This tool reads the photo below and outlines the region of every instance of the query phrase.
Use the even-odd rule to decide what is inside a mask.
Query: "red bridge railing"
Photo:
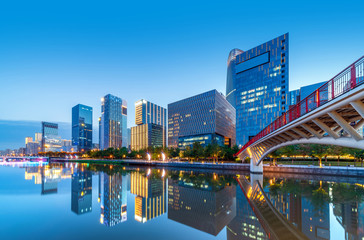
[[[312,93],[307,97],[292,107],[286,112],[270,124],[245,144],[235,156],[239,154],[255,142],[284,126],[303,116],[308,113],[340,96],[361,85],[364,83],[364,55],[362,57],[324,84]]]

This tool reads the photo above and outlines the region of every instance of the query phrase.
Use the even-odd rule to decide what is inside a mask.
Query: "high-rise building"
[[[236,110],[236,141],[239,146],[243,145],[279,116],[287,110],[289,103],[287,99],[289,87],[288,34],[287,33],[249,50],[245,51],[234,49],[229,54],[227,65],[227,73],[226,98]]]
[[[26,137],[25,140],[25,142],[26,146],[29,142],[33,142],[33,138],[31,137]]]
[[[73,145],[77,147],[77,152],[87,151],[92,149],[92,107],[87,106],[80,104],[78,104],[72,108],[72,141]]]
[[[71,197],[71,211],[79,215],[80,214],[82,214],[87,213],[92,211],[92,173],[89,171],[85,171],[82,169],[76,169],[72,176],[72,181],[71,188],[72,192]]]
[[[135,103],[135,110],[136,114],[135,118],[135,122],[137,126],[131,128],[131,150],[137,150],[144,149],[150,146],[157,147],[162,147],[166,146],[166,117],[167,113],[166,109],[155,104],[142,99]]]
[[[42,152],[46,152],[51,151],[55,152],[56,151],[60,151],[60,150],[62,146],[61,138],[58,134],[58,124],[54,123],[46,122],[42,122],[42,145],[41,143]]]
[[[203,145],[206,145],[215,142],[220,145],[227,145],[231,146],[235,144],[235,109],[226,99],[223,95],[216,90],[212,90],[207,92],[188,98],[169,104],[168,105],[168,147],[179,147],[183,149],[187,146],[191,146],[195,142],[199,142]]]
[[[120,98],[109,94],[101,99],[101,108],[100,131],[100,149],[115,148],[127,147],[127,101]]]
[[[35,133],[35,137],[34,141],[39,143],[39,145],[42,141],[42,133]]]
[[[163,136],[165,132],[163,126],[151,123],[135,126],[131,128],[131,149],[137,151],[143,149],[145,149],[151,146],[156,147],[161,147],[165,146],[164,142],[163,141],[164,137]]]

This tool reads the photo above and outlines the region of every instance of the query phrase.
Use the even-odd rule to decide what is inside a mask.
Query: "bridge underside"
[[[364,87],[363,85],[351,91],[337,99],[318,108],[298,119],[280,128],[255,142],[238,154],[239,158],[245,160],[248,156],[251,160],[251,172],[256,173],[263,173],[262,160],[270,153],[284,146],[309,143],[340,146],[354,148],[364,149],[364,143],[362,129],[364,122]],[[361,133],[358,132],[361,128]]]

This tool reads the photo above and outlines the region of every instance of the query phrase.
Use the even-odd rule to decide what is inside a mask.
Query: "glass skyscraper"
[[[42,122],[42,145],[41,143],[42,148],[42,152],[46,152],[53,151],[53,152],[60,151],[62,144],[61,138],[58,134],[58,123]]]
[[[227,66],[227,77],[226,94],[227,100],[236,108],[236,141],[239,146],[243,145],[279,116],[287,110],[289,103],[287,97],[289,94],[289,88],[288,33],[287,33],[249,50],[245,51],[234,49],[229,54]]]
[[[226,99],[223,95],[216,90],[212,90],[207,92],[188,98],[169,104],[168,105],[168,147],[179,147],[183,149],[187,146],[191,146],[195,142],[199,142],[203,145],[211,144],[214,141],[221,145],[227,145],[231,146],[235,144],[235,109]]]
[[[100,149],[116,148],[127,147],[127,101],[120,98],[109,94],[101,99],[101,108],[100,131]]]
[[[93,149],[92,148],[92,107],[87,106],[80,104],[78,104],[72,108],[72,144],[77,147],[77,151],[82,152],[80,151],[85,151]]]

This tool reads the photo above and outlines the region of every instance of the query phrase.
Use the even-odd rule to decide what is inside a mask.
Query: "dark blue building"
[[[226,97],[229,102],[236,108],[236,137],[237,145],[242,146],[269,124],[287,110],[289,103],[287,98],[289,91],[289,86],[288,41],[288,33],[249,50],[245,51],[234,49],[230,52],[227,65],[227,74]]]
[[[92,173],[89,171],[83,171],[83,169],[76,169],[72,176],[72,182],[71,187],[72,191],[71,198],[71,211],[79,215],[80,214],[82,214],[87,213],[92,211]]]
[[[224,95],[215,90],[213,90],[188,98],[169,104],[168,105],[168,147],[179,147],[183,149],[188,146],[191,146],[194,142],[198,142],[202,145],[206,145],[215,142],[221,145],[235,145],[235,109],[226,99]]]
[[[78,104],[72,108],[72,144],[77,147],[77,151],[82,152],[80,151],[85,151],[93,149],[92,148],[92,107],[87,106],[80,104]]]

